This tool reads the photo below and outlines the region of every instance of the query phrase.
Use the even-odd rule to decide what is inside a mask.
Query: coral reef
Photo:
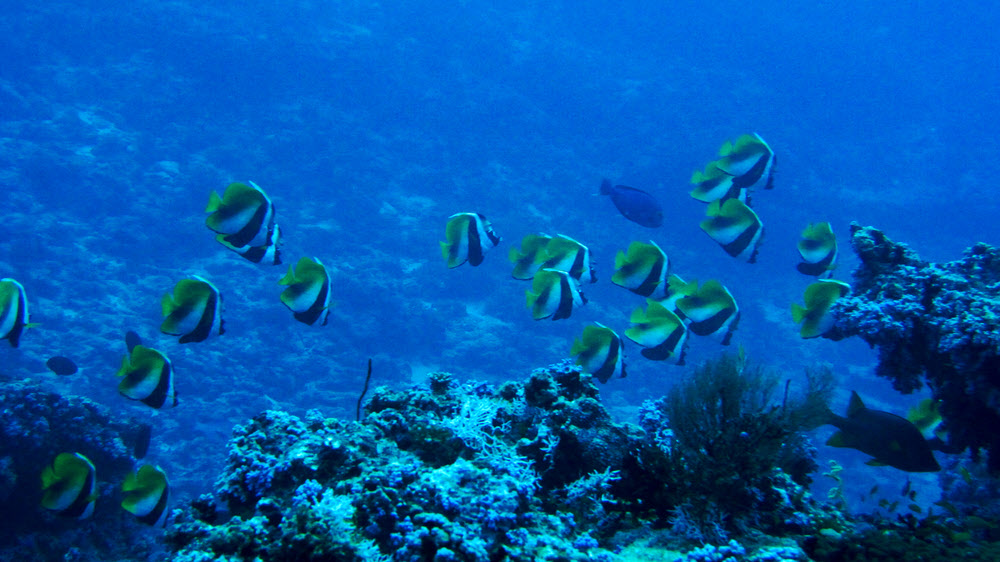
[[[362,423],[326,419],[313,410],[304,420],[281,412],[267,411],[234,432],[227,471],[219,480],[215,494],[203,497],[181,512],[167,539],[177,551],[174,560],[192,560],[203,554],[275,560],[376,559],[391,551],[397,560],[482,560],[505,556],[512,560],[600,558],[603,551],[589,534],[597,531],[605,516],[602,497],[616,477],[609,466],[619,466],[630,436],[628,429],[611,423],[589,378],[567,364],[553,369],[536,371],[525,384],[508,383],[499,388],[455,384],[449,374],[432,373],[429,387],[400,392],[381,387],[374,392]]]
[[[56,559],[77,560],[107,560],[119,557],[142,558],[157,549],[148,529],[119,507],[121,482],[134,465],[130,447],[140,427],[134,422],[114,417],[108,409],[85,398],[55,394],[28,380],[0,382],[0,501],[6,514],[0,529],[0,558],[8,560]],[[96,468],[99,494],[93,516],[85,521],[61,518],[41,508],[40,473],[60,452],[78,452],[89,458]]]
[[[857,335],[879,351],[877,374],[891,380],[894,388],[903,393],[913,392],[926,383],[939,403],[950,447],[956,450],[971,448],[974,454],[986,449],[990,470],[1000,472],[1000,435],[994,430],[1000,423],[1000,303],[997,296],[1000,285],[1000,250],[981,243],[969,248],[962,259],[942,265],[923,261],[906,245],[894,242],[877,229],[851,224],[852,246],[862,262],[854,272],[853,293],[836,301],[831,311],[835,319],[835,327],[825,336],[835,340]]]
[[[745,548],[736,542],[754,523],[763,532],[801,531],[810,524],[811,501],[805,488],[806,472],[793,477],[782,471],[783,465],[806,466],[789,458],[812,458],[804,443],[793,438],[795,421],[780,404],[770,404],[765,377],[752,369],[742,393],[745,403],[734,410],[703,414],[736,431],[717,438],[713,473],[695,474],[712,464],[707,452],[699,459],[688,441],[676,437],[677,446],[664,448],[667,421],[646,421],[647,431],[631,425],[614,423],[601,403],[593,380],[568,361],[534,371],[525,382],[508,382],[498,387],[482,384],[457,384],[449,373],[431,373],[429,384],[402,391],[376,388],[360,423],[331,419],[311,410],[304,419],[277,411],[264,412],[234,432],[226,469],[213,491],[179,510],[166,538],[176,561],[219,559],[322,560],[452,560],[612,560],[636,532],[659,527],[686,550],[711,542],[727,545],[710,553]],[[726,357],[707,369],[743,377],[742,362]],[[709,523],[696,505],[712,504],[717,519]],[[760,549],[761,560],[797,559],[770,555]],[[735,446],[742,454],[723,451]]]

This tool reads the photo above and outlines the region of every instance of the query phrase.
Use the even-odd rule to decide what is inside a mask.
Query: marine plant
[[[659,526],[672,526],[681,534],[696,540],[716,542],[750,528],[776,529],[798,524],[798,511],[804,511],[805,489],[817,464],[802,432],[816,425],[827,410],[833,379],[828,369],[807,370],[807,390],[791,399],[787,392],[779,398],[780,374],[751,363],[742,354],[724,354],[699,366],[692,375],[675,385],[666,397],[644,407],[640,420],[647,433],[646,441],[625,472],[617,492],[625,498],[645,498],[627,508],[653,512]]]

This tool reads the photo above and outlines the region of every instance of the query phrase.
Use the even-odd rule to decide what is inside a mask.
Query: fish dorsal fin
[[[221,197],[213,190],[210,196],[209,202],[206,207],[205,212],[212,213],[218,210],[222,205],[223,201]]]
[[[692,295],[697,291],[698,285],[698,281],[694,280],[686,282],[676,274],[671,274],[667,280],[668,286],[671,292],[674,293],[686,295]]]
[[[718,200],[710,203],[706,211],[706,215],[709,217],[714,217],[722,215],[722,203]]]
[[[857,414],[862,411],[866,408],[862,400],[858,394],[854,390],[852,392],[847,411],[847,417],[849,418]]]
[[[584,245],[577,241],[565,235],[559,234],[555,237],[549,239],[545,248],[545,252],[549,258],[562,257],[570,255],[574,255],[578,252],[587,248]]]
[[[725,288],[717,280],[709,280],[692,293],[681,298],[677,301],[677,308],[687,317],[697,322],[706,320],[726,307],[735,307],[735,301]]]
[[[277,282],[281,285],[291,285],[296,281],[296,277],[294,271],[294,266],[289,263],[288,272]],[[441,243],[443,247],[447,243]],[[447,253],[447,248],[445,248],[445,252]]]

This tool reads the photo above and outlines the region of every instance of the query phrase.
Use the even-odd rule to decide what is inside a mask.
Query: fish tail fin
[[[606,178],[603,178],[601,184],[599,193],[602,195],[608,195],[611,193],[612,185],[610,180]]]
[[[442,252],[443,257],[448,263],[448,267],[454,267],[453,263],[454,261],[451,255],[451,248],[452,244],[448,242],[439,242]]]

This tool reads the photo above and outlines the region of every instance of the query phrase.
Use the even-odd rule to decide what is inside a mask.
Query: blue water
[[[562,359],[585,324],[596,320],[622,331],[640,299],[609,283],[616,252],[635,240],[656,240],[685,279],[721,279],[744,311],[732,345],[794,377],[819,360],[829,362],[841,377],[840,404],[854,388],[872,405],[901,413],[917,398],[897,396],[873,374],[875,353],[859,342],[801,341],[788,311],[810,281],[795,271],[797,234],[810,222],[830,221],[842,245],[837,279],[848,280],[856,262],[847,244],[850,221],[872,224],[931,260],[950,261],[974,242],[1000,243],[1000,200],[996,196],[1000,13],[971,3],[733,2],[673,2],[651,9],[643,1],[581,7],[578,2],[535,2],[500,8],[489,2],[251,2],[143,2],[6,2],[0,9],[0,277],[15,277],[27,288],[34,322],[18,350],[0,346],[0,374],[41,380],[57,391],[79,394],[154,425],[153,458],[169,472],[180,500],[205,492],[224,462],[223,446],[233,425],[271,406],[352,418],[367,358],[374,357],[374,384],[409,385],[433,369],[496,382],[523,378],[530,370]],[[332,268],[335,306],[328,327],[308,327],[294,321],[277,297],[285,267],[257,266],[222,248],[203,224],[209,192],[246,179],[257,182],[276,202],[286,264],[313,255]],[[712,160],[722,142],[755,130],[769,142],[778,156],[774,190],[753,195],[767,234],[757,264],[735,262],[697,228],[705,207],[688,196],[690,174]],[[507,251],[533,232],[569,235],[592,247],[601,282],[583,289],[591,302],[564,322],[532,321],[524,303],[526,284],[511,279]],[[209,278],[224,292],[227,334],[185,347],[158,333],[161,296],[191,273]],[[174,359],[181,405],[158,413],[118,397],[114,378],[130,328]],[[449,214],[475,211],[487,216],[504,242],[477,268],[446,269],[438,246]],[[632,349],[626,378],[602,386],[603,398],[621,419],[633,419],[642,400],[658,396],[688,370],[649,362]],[[653,231],[626,221],[597,191],[602,177],[648,191],[664,205],[664,226]],[[45,369],[44,360],[59,353],[75,358],[82,372],[59,380]],[[837,457],[866,476],[860,487],[891,476],[863,468],[864,454]],[[688,355],[691,364],[716,356],[719,345],[695,340]]]

